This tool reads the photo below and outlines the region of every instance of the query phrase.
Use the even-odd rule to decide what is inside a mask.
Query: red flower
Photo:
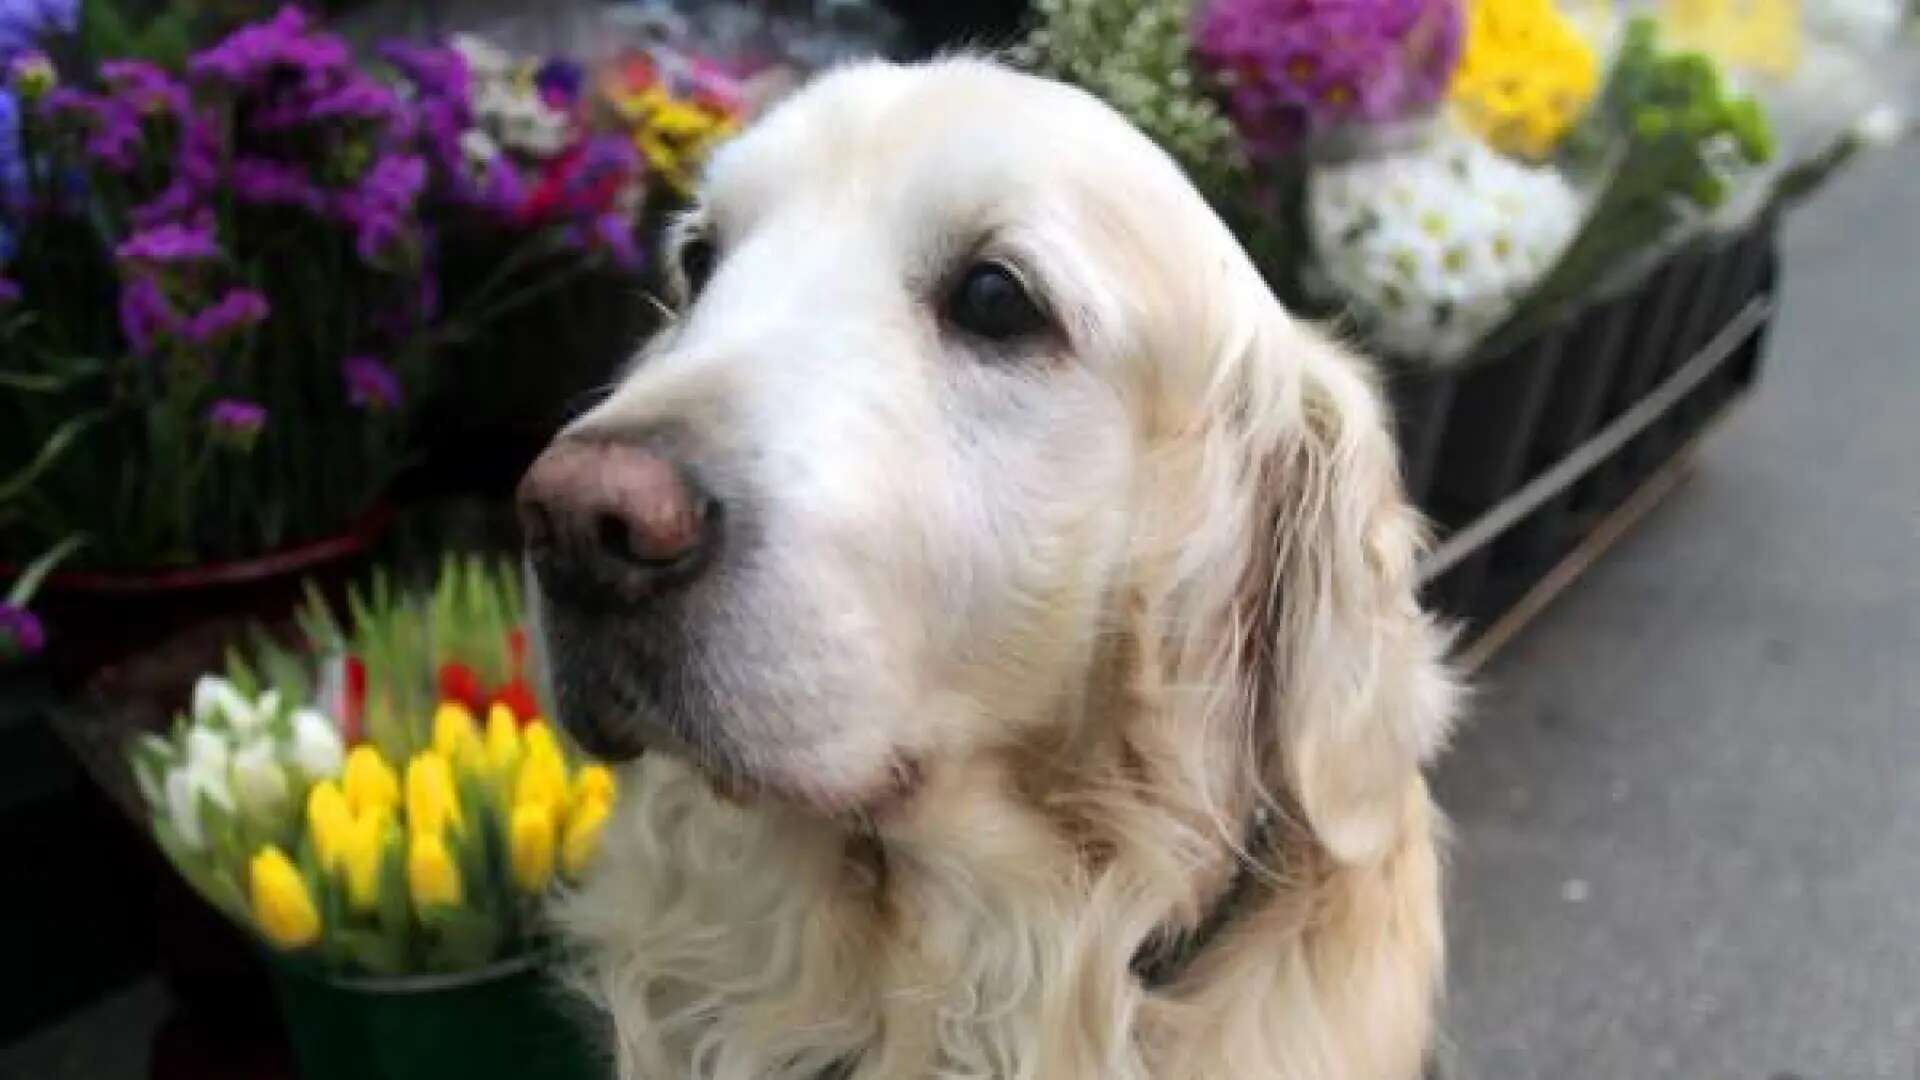
[[[539,715],[539,706],[530,686],[525,679],[517,675],[496,692],[488,706],[495,704],[505,705],[512,713],[521,726],[525,726]]]
[[[344,659],[345,679],[342,732],[343,741],[350,746],[361,741],[367,690],[367,680],[365,664],[357,657],[348,654]]]
[[[478,676],[472,668],[463,663],[450,661],[442,664],[437,673],[438,700],[444,702],[451,701],[461,703],[477,715],[484,716],[488,696]]]

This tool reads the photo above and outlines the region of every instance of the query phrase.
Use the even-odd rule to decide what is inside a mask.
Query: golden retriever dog
[[[1410,1080],[1423,1070],[1443,959],[1435,814],[1420,769],[1446,736],[1456,699],[1440,633],[1417,606],[1414,573],[1423,528],[1404,499],[1383,406],[1363,363],[1283,311],[1233,237],[1165,154],[1090,95],[976,59],[859,65],[818,78],[717,154],[672,247],[676,316],[604,400],[564,430],[529,472],[520,493],[544,664],[564,718],[588,749],[632,763],[594,875],[556,914],[581,956],[577,979],[606,1015],[621,1077],[649,1080]]]

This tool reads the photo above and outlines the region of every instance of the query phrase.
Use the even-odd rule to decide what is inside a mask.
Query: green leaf
[[[0,483],[0,502],[11,500],[24,492],[60,459],[63,454],[82,436],[109,416],[107,408],[99,408],[73,417],[63,424],[46,440],[35,457],[26,467]]]

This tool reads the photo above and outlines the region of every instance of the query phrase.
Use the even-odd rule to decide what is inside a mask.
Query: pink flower
[[[207,413],[207,422],[218,436],[238,441],[249,442],[263,430],[268,418],[267,410],[261,404],[241,399],[222,399],[213,403]]]
[[[355,356],[342,362],[342,373],[346,383],[348,400],[353,406],[376,412],[384,412],[399,408],[404,397],[398,378],[390,368],[375,358],[368,356]]]

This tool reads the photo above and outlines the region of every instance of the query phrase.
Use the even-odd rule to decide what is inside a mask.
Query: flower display
[[[1235,187],[1245,173],[1246,157],[1233,126],[1191,67],[1193,40],[1190,31],[1193,0],[1037,0],[1037,28],[1017,56],[1030,69],[1085,87],[1112,105],[1183,164],[1205,190],[1216,197]]]
[[[631,130],[633,142],[649,168],[683,198],[691,194],[696,169],[713,147],[737,130],[745,110],[744,93],[736,81],[716,65],[696,58],[679,58],[677,64],[660,55],[640,54],[626,56],[609,65],[600,90],[618,123]]]
[[[1559,172],[1515,163],[1460,132],[1451,132],[1418,149],[1377,159],[1319,167],[1310,176],[1309,220],[1320,271],[1375,344],[1398,355],[1448,361],[1462,357],[1505,318],[1557,260],[1580,221],[1582,202]]]
[[[274,947],[333,970],[377,974],[471,969],[536,944],[535,901],[556,883],[586,874],[617,797],[617,781],[606,767],[581,762],[537,710],[517,712],[502,699],[488,706],[485,732],[465,702],[445,699],[417,713],[409,703],[433,701],[436,665],[488,670],[513,648],[483,648],[483,637],[503,637],[520,618],[510,567],[450,560],[431,595],[394,594],[379,583],[350,599],[354,625],[344,632],[318,600],[303,617],[310,653],[265,647],[249,663],[235,657],[226,676],[204,676],[170,736],[143,736],[129,751],[134,773],[152,816],[153,833],[170,860],[208,899]],[[349,723],[349,700],[329,688],[325,672],[345,649],[374,671],[353,707],[372,723]],[[435,638],[436,617],[469,617],[459,633]]]
[[[1460,118],[1468,128],[1505,153],[1537,160],[1549,154],[1578,120],[1593,97],[1598,81],[1598,65],[1591,46],[1551,0],[1469,0],[1463,51],[1449,92]]]
[[[1303,140],[1351,124],[1390,121],[1413,115],[1441,99],[1458,56],[1462,20],[1455,0],[1212,0],[1197,17],[1194,44],[1196,56],[1218,83],[1230,115],[1254,156],[1272,159],[1290,152]]]

